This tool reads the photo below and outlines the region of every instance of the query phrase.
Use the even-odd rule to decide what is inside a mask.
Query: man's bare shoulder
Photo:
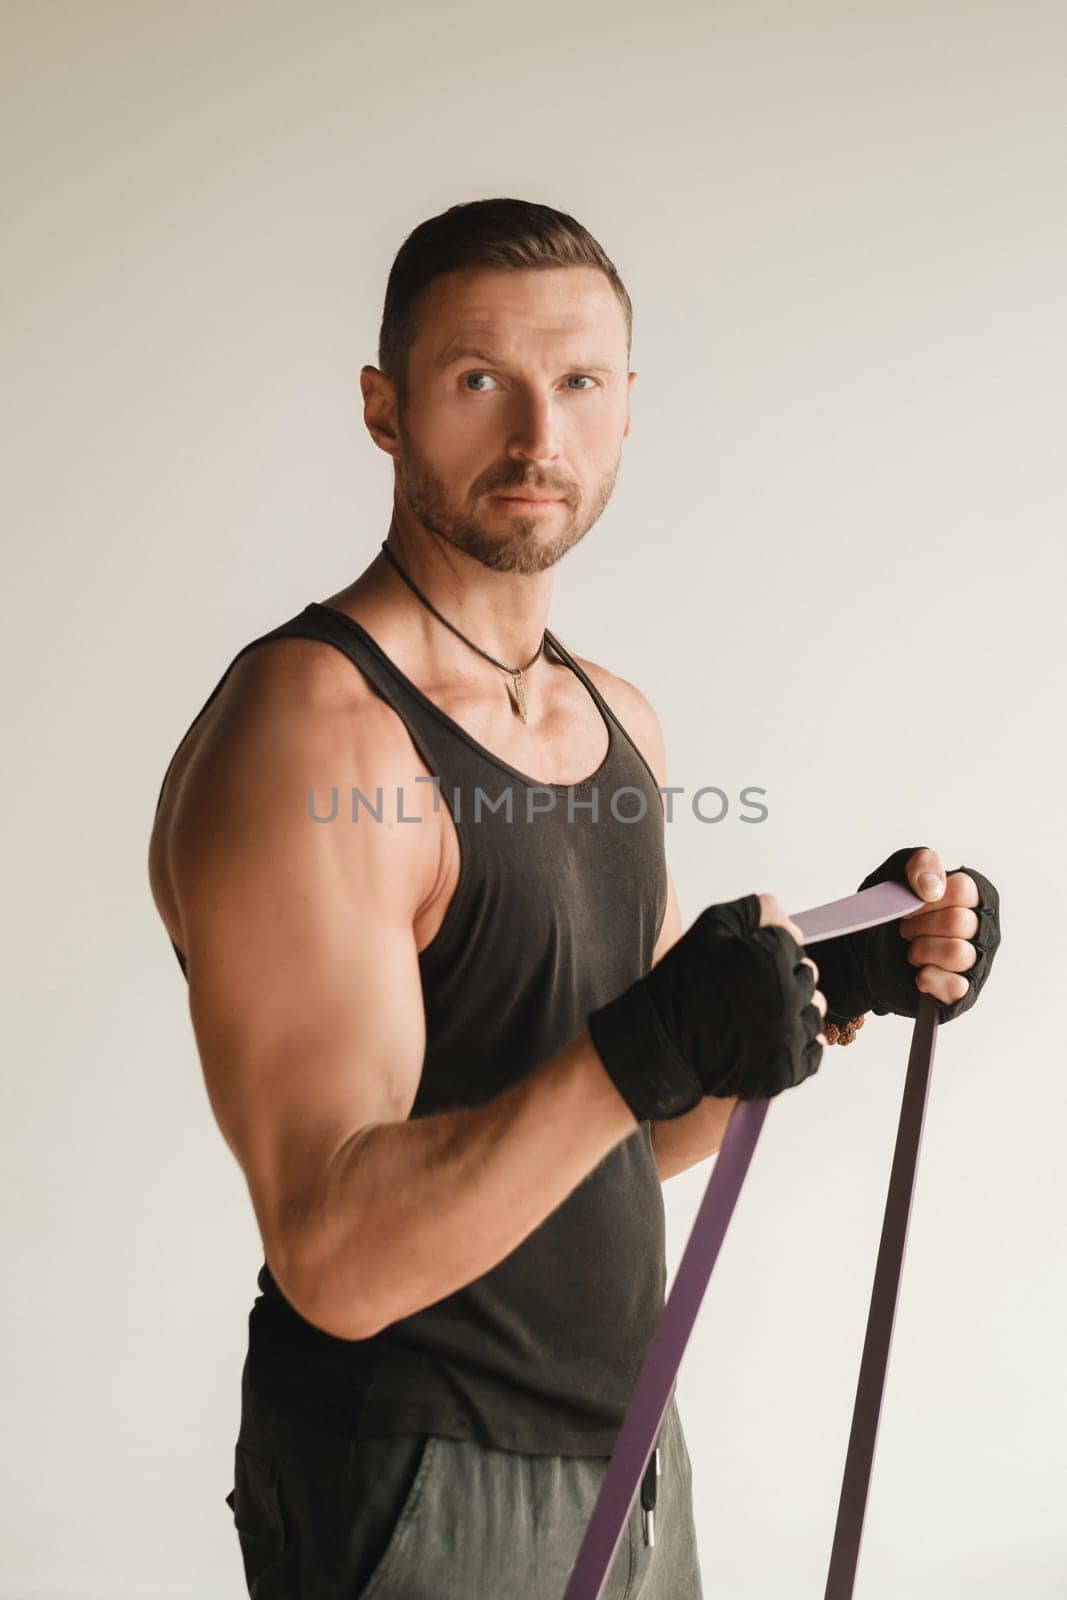
[[[294,714],[303,718],[309,716],[327,726],[338,717],[360,715],[363,722],[383,729],[400,720],[348,656],[326,641],[297,637],[285,637],[260,643],[236,660],[220,695],[227,695],[235,714],[257,712],[270,716]]]
[[[339,757],[346,769],[370,762],[376,771],[390,775],[411,768],[413,745],[402,719],[347,657],[327,642],[296,637],[265,641],[235,660],[215,701],[192,732],[188,759],[181,764],[186,773],[195,771],[199,781],[209,783],[240,775],[245,760],[258,749],[271,766],[270,750],[304,755],[316,762]]]
[[[398,813],[432,822],[432,785],[414,781],[426,771],[403,721],[348,658],[330,644],[298,637],[263,642],[234,662],[217,697],[178,751],[155,822],[149,853],[149,873],[156,905],[172,933],[180,925],[184,885],[225,870],[229,858],[288,849],[288,840],[305,836],[310,815],[327,819],[333,809],[338,827],[311,830],[334,845],[338,863],[364,879],[370,869],[410,884],[415,903],[424,896],[438,869],[440,846],[436,828],[393,828],[390,819]],[[341,827],[351,817],[352,793],[357,789],[372,801],[381,790],[383,828]]]
[[[637,686],[603,666],[579,656],[571,650],[572,655],[593,682],[647,761],[660,785],[666,785],[666,761],[664,737],[659,719],[650,701]]]

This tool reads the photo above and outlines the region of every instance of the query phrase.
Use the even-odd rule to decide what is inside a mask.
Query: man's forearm
[[[603,1066],[585,1031],[523,1081],[482,1107],[445,1112],[413,1120],[374,1124],[346,1141],[331,1164],[313,1220],[308,1221],[276,1275],[282,1290],[309,1321],[340,1338],[359,1339],[452,1293],[496,1266],[551,1214],[615,1146],[637,1131],[638,1123]]]
[[[694,1109],[677,1118],[651,1123],[652,1145],[661,1182],[708,1158],[719,1150],[733,1109],[737,1102],[736,1097],[722,1098],[705,1096]]]

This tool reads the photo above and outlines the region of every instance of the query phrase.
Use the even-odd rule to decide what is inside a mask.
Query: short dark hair
[[[379,339],[379,368],[395,381],[402,403],[406,396],[408,354],[416,336],[418,303],[428,285],[446,273],[466,269],[518,270],[591,265],[605,273],[615,292],[625,314],[628,344],[632,336],[632,306],[629,295],[612,261],[592,234],[570,215],[541,204],[508,198],[493,198],[458,204],[417,226],[404,241],[389,272]]]

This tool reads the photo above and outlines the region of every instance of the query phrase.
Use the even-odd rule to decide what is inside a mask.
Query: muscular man
[[[361,372],[367,430],[394,464],[394,511],[383,550],[351,584],[243,647],[180,744],[164,778],[149,857],[154,898],[188,980],[191,1014],[212,1108],[247,1181],[266,1255],[250,1320],[232,1505],[250,1592],[259,1597],[559,1600],[665,1294],[662,1181],[718,1150],[735,1099],[780,1093],[816,1071],[830,1020],[906,1007],[923,988],[951,1010],[972,1002],[993,952],[973,942],[993,888],[962,871],[947,879],[935,850],[900,851],[883,868],[939,904],[891,930],[897,948],[832,941],[823,978],[773,895],[709,907],[684,935],[664,858],[663,738],[649,702],[625,680],[573,654],[546,628],[556,564],[592,527],[610,498],[629,425],[631,303],[611,260],[575,219],[541,206],[506,199],[458,206],[418,227],[401,248],[389,277],[377,365]],[[655,1522],[636,1504],[606,1594],[687,1600],[700,1594],[686,1443],[673,1399],[661,1432]]]

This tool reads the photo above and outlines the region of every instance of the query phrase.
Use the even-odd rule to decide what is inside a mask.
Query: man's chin
[[[480,522],[454,526],[443,535],[449,543],[490,569],[532,576],[551,568],[579,541],[584,531],[570,527],[563,531],[546,527],[543,514],[517,515],[508,513],[506,528],[488,527]]]

